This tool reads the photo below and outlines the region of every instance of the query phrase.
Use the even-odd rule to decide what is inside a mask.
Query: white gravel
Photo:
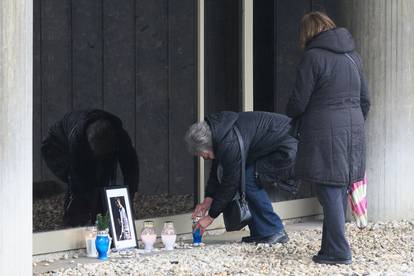
[[[75,258],[75,265],[38,275],[414,275],[414,221],[400,221],[393,222],[370,224],[366,230],[358,230],[352,223],[347,225],[347,231],[353,252],[353,264],[348,266],[344,265],[337,265],[333,266],[314,264],[310,258],[319,250],[321,235],[321,231],[313,229],[289,233],[291,239],[289,243],[282,245],[269,246],[264,244],[256,245],[237,243],[232,243],[216,245],[208,245],[204,247],[187,249],[179,249],[169,252],[158,251],[150,254],[143,254],[138,250],[131,251],[129,255],[112,254],[109,261],[95,263],[81,264]]]

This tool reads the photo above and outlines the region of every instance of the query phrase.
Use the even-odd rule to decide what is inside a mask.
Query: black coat
[[[363,178],[365,171],[365,145],[364,124],[370,105],[367,86],[362,71],[362,61],[359,55],[355,52],[353,38],[345,28],[336,28],[321,33],[313,38],[308,44],[298,71],[294,90],[287,107],[287,115],[300,121],[299,131],[300,135],[297,157],[296,174],[303,180],[316,183],[343,186]],[[344,54],[348,54],[356,61],[357,66]]]
[[[207,116],[206,120],[212,130],[213,150],[215,156],[206,189],[206,196],[211,197],[214,199],[209,211],[210,216],[214,218],[218,216],[232,199],[240,187],[241,163],[241,157],[239,145],[237,137],[233,129],[234,124],[239,128],[243,140],[246,153],[246,167],[253,164],[258,160],[278,151],[286,138],[289,137],[288,132],[290,128],[290,119],[286,116],[278,114],[263,112],[246,112],[238,113],[225,111]],[[222,175],[218,181],[217,170],[219,165],[222,167]],[[296,154],[296,142],[295,140],[294,155]],[[287,154],[287,158],[293,154]]]
[[[43,142],[41,147],[42,155],[48,166],[55,175],[62,181],[68,183],[70,192],[76,195],[81,195],[89,193],[99,187],[113,185],[115,182],[118,161],[124,178],[124,184],[128,186],[131,196],[137,191],[139,176],[137,154],[126,131],[123,129],[121,120],[117,117],[107,112],[100,110],[84,110],[82,111],[75,111],[68,113],[59,121],[49,129],[48,135]],[[104,160],[96,160],[93,155],[88,143],[85,132],[88,125],[99,119],[108,119],[115,129],[118,140],[118,150],[110,157]]]

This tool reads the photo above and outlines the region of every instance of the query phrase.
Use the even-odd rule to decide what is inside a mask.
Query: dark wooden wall
[[[113,113],[121,118],[136,147],[140,162],[140,192],[149,194],[158,193],[193,193],[195,176],[194,159],[186,152],[183,138],[186,128],[196,120],[196,0],[153,0],[149,1],[141,0],[34,0],[34,161],[34,181],[40,181],[54,178],[40,157],[40,145],[50,126],[67,112],[75,109],[100,108]]]
[[[238,111],[242,111],[241,82],[241,0],[207,0],[205,3],[205,110],[206,114],[213,113],[225,110]]]
[[[120,0],[116,1],[106,0],[34,0],[34,181],[40,181],[54,178],[40,157],[40,143],[47,133],[48,127],[70,110],[89,108],[100,108],[112,112],[121,118],[136,147],[141,164],[140,191],[146,193],[189,193],[194,191],[195,178],[194,159],[187,154],[182,138],[186,129],[196,118],[196,1],[190,0]],[[293,84],[301,54],[298,44],[298,26],[301,16],[311,10],[326,10],[336,21],[341,21],[340,13],[334,1],[322,0],[263,0],[254,2],[254,109],[283,113]],[[207,0],[205,4],[205,101],[206,113],[228,110],[241,111],[241,0]]]
[[[295,80],[297,67],[302,55],[302,51],[299,47],[298,37],[299,33],[299,23],[304,14],[311,11],[322,11],[327,13],[339,26],[343,25],[344,19],[341,15],[340,7],[334,1],[324,0],[264,0],[262,1],[254,1],[254,106],[255,110],[260,110],[284,113]]]

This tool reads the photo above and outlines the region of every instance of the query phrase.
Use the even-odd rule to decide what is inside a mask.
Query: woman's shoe
[[[347,265],[352,264],[352,258],[340,258],[332,257],[320,254],[313,256],[312,261],[313,259],[313,262],[321,264],[331,264],[329,265],[343,264]]]
[[[284,231],[277,233],[267,237],[261,239],[255,242],[260,243],[275,244],[279,243],[283,244],[288,242],[289,240],[289,238],[286,232]]]
[[[244,243],[254,243],[261,239],[260,237],[256,236],[245,236],[247,237],[242,237],[242,240],[240,240]]]

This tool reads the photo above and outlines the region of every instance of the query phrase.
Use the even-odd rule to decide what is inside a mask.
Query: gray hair
[[[189,152],[194,155],[201,152],[206,151],[212,151],[212,134],[211,130],[209,126],[205,121],[201,121],[190,126],[185,135],[185,139]]]

